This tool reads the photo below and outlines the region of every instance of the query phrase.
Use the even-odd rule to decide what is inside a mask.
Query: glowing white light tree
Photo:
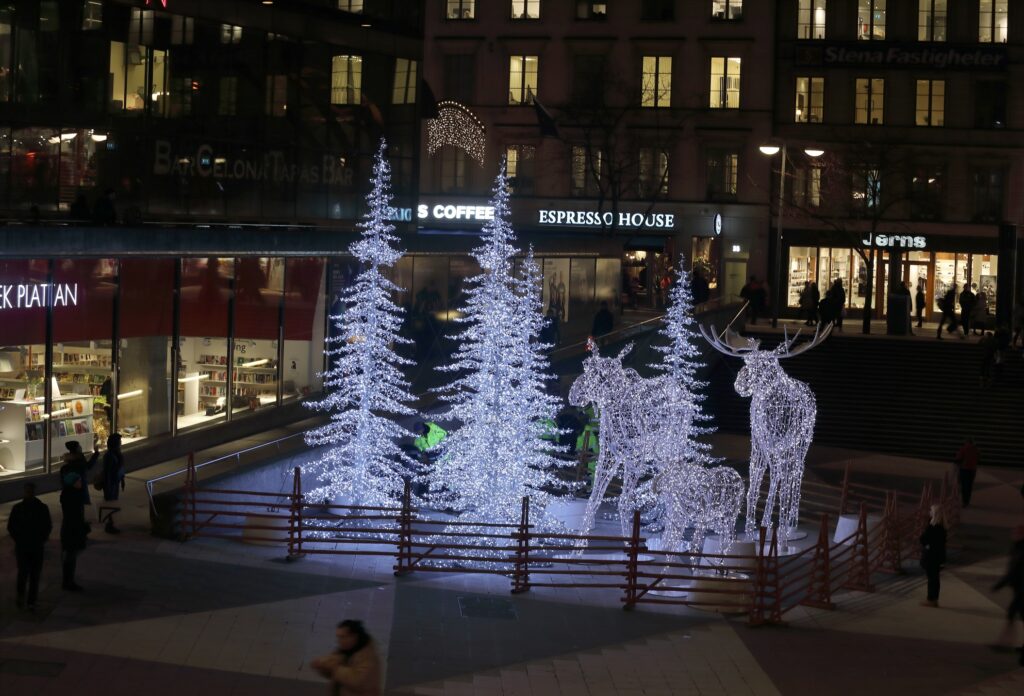
[[[515,235],[509,221],[509,195],[506,171],[503,163],[493,189],[494,216],[482,229],[483,244],[472,252],[483,272],[467,282],[467,301],[459,322],[465,326],[456,337],[460,342],[452,363],[439,369],[458,375],[437,393],[450,405],[449,417],[460,424],[440,445],[436,462],[430,473],[431,503],[464,512],[471,519],[511,523],[519,520],[521,497],[531,496],[531,522],[545,526],[544,512],[549,496],[547,489],[558,484],[552,472],[559,462],[554,456],[558,446],[542,439],[557,410],[557,401],[544,391],[549,363],[537,338],[542,325],[539,273],[530,255],[519,278],[513,273],[513,260],[516,254]]]
[[[797,526],[806,454],[812,441],[816,414],[816,399],[807,384],[789,377],[781,368],[779,360],[794,357],[814,347],[827,338],[832,328],[831,324],[823,331],[817,329],[812,340],[795,348],[799,333],[791,339],[786,334],[784,342],[773,350],[759,350],[759,342],[752,339],[743,339],[728,330],[725,343],[711,326],[710,330],[700,327],[704,336],[714,348],[726,355],[743,358],[744,364],[735,381],[735,390],[740,396],[751,397],[750,416],[751,438],[750,472],[747,494],[745,532],[752,539],[756,531],[756,511],[765,470],[770,471],[770,480],[761,525],[771,529],[774,506],[778,504],[778,538],[780,547],[787,546],[791,530]]]
[[[327,352],[331,368],[325,373],[324,386],[328,394],[323,400],[308,404],[311,408],[332,413],[330,422],[307,433],[306,441],[313,446],[330,445],[323,455],[303,469],[317,478],[321,485],[308,493],[312,500],[347,498],[367,505],[382,505],[400,498],[412,464],[395,441],[411,434],[394,422],[393,417],[415,413],[407,404],[413,400],[401,368],[411,362],[395,353],[395,346],[410,343],[399,335],[403,311],[391,299],[400,289],[381,272],[396,263],[403,253],[394,246],[398,241],[389,219],[392,195],[386,145],[382,140],[373,168],[373,187],[367,198],[368,210],[359,226],[363,235],[349,249],[363,266],[353,285],[343,292],[344,312],[331,318],[338,330],[338,335],[329,339]]]

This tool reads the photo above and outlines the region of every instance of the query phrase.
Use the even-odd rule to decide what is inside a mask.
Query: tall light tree
[[[367,198],[368,210],[360,223],[361,237],[350,246],[350,252],[362,265],[354,284],[342,296],[344,312],[331,318],[339,332],[328,340],[327,354],[330,366],[323,381],[327,397],[308,406],[331,414],[330,422],[307,433],[306,442],[314,446],[328,445],[322,456],[305,467],[305,472],[314,475],[321,484],[308,494],[315,500],[346,498],[370,505],[381,505],[399,499],[413,463],[403,452],[396,441],[411,434],[397,423],[394,417],[415,414],[408,385],[401,368],[412,363],[398,354],[395,347],[411,342],[399,336],[403,310],[391,299],[400,289],[384,275],[384,269],[393,266],[401,256],[394,226],[389,220],[392,199],[390,166],[386,158],[386,143],[382,140],[374,162],[372,188]]]

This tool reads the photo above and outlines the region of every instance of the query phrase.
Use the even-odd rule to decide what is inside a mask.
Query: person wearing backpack
[[[943,327],[948,324],[948,331],[951,333],[956,330],[957,323],[955,313],[956,293],[957,287],[956,283],[952,283],[940,301],[939,306],[941,313],[941,318],[939,319],[937,331],[937,338],[941,340]]]

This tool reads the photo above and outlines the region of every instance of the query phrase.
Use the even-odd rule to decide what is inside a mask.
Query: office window
[[[147,98],[150,93],[147,86],[147,72],[149,60],[149,49],[145,46],[129,45],[111,40],[109,52],[110,97],[109,106],[111,112],[132,111],[141,112],[146,108]]]
[[[534,189],[534,177],[535,147],[531,145],[523,145],[507,145],[506,150],[507,172],[511,192],[517,194],[532,194]]]
[[[538,62],[538,56],[511,56],[509,72],[509,104],[514,105],[530,104],[537,92]]]
[[[823,121],[824,77],[796,77],[796,86],[795,123],[819,123]]]
[[[361,104],[362,56],[339,55],[332,58],[332,74],[331,103],[339,105],[352,104]]]
[[[666,21],[674,20],[674,12],[675,0],[642,0],[641,11],[641,17],[643,20]]]
[[[718,148],[712,148],[707,151],[707,160],[706,164],[708,197],[713,200],[732,198],[736,196],[738,189],[738,166],[739,156],[737,151]]]
[[[133,8],[131,12],[129,27],[129,44],[133,44],[152,45],[153,25],[154,14],[152,10],[144,10]]]
[[[281,117],[286,115],[287,105],[288,80],[286,75],[266,75],[266,96],[265,111],[266,115],[274,117]]]
[[[881,203],[881,192],[882,188],[881,175],[878,169],[870,167],[865,167],[853,173],[852,178],[852,196],[855,209],[864,212],[876,211]]]
[[[580,145],[573,145],[571,149],[571,196],[588,196],[596,195],[599,190],[599,182],[603,172],[603,154],[600,150],[594,151],[587,147]]]
[[[240,43],[242,35],[242,27],[236,25],[226,24],[221,24],[220,41],[221,44],[236,44]]]
[[[401,58],[396,59],[392,104],[414,104],[416,100],[417,68],[417,61]]]
[[[819,207],[821,203],[821,167],[813,164],[805,164],[794,169],[790,196],[793,204],[800,207],[811,208]]]
[[[918,40],[939,42],[946,41],[947,21],[947,0],[919,0],[918,19]]]
[[[171,19],[171,43],[175,45],[189,45],[193,43],[194,35],[194,18],[186,17],[175,15]]]
[[[711,57],[710,91],[710,108],[726,108],[735,109],[740,107],[741,57]]]
[[[884,78],[857,78],[855,90],[855,124],[863,124],[880,125],[884,123]]]
[[[1008,0],[979,0],[979,42],[992,43],[1006,43],[1008,36]]]
[[[742,0],[712,0],[711,4],[712,8],[712,18],[724,20],[738,20],[742,18]]]
[[[473,104],[475,97],[476,60],[474,54],[449,54],[444,56],[443,63],[443,90],[444,98],[466,104]]]
[[[102,28],[102,13],[103,5],[102,0],[85,0],[83,3],[83,11],[82,30],[94,30]]]
[[[364,8],[364,0],[337,0],[337,9],[352,13],[362,13]]]
[[[642,64],[641,105],[645,107],[670,107],[671,103],[672,58],[668,56],[643,56]]]
[[[650,198],[660,195],[668,195],[668,153],[660,148],[640,148],[638,162],[638,195],[642,198]]]
[[[602,20],[606,18],[607,14],[607,2],[598,2],[591,0],[577,0],[576,7],[576,15],[577,19],[585,19]]]
[[[1002,80],[980,80],[975,83],[975,97],[974,101],[975,113],[975,125],[979,128],[1004,128],[1006,123],[1006,108],[1007,104],[1006,83]]]
[[[475,19],[475,0],[447,0],[446,7],[446,18],[455,20],[470,19]]]
[[[797,38],[802,39],[826,39],[826,0],[798,0],[798,31]]]
[[[602,54],[582,54],[573,56],[572,71],[571,99],[574,105],[599,105],[603,103],[606,68],[606,56]]]
[[[540,0],[511,0],[511,19],[539,19],[540,15]]]
[[[235,76],[219,77],[218,102],[218,107],[217,114],[223,116],[231,116],[236,115],[237,105],[237,98],[238,78]]]
[[[886,0],[858,0],[858,38],[862,40],[884,40],[886,32]]]
[[[976,222],[998,222],[1003,219],[1004,173],[1001,168],[988,167],[976,169],[973,173],[973,217]]]
[[[467,160],[466,153],[461,148],[446,146],[441,149],[441,174],[440,179],[442,192],[460,192],[466,187],[466,178]]]
[[[911,180],[911,218],[921,220],[940,220],[942,216],[942,207],[944,191],[944,172],[942,167],[936,166],[920,166],[915,168]]]
[[[916,80],[916,126],[944,126],[945,80]]]

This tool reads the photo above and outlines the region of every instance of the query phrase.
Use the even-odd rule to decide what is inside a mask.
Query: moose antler
[[[710,327],[710,331],[703,325],[698,326],[702,334],[712,347],[723,354],[741,358],[753,351],[757,350],[759,343],[751,339],[746,339],[746,345],[735,345],[734,337],[739,338],[737,334],[727,329],[725,333],[727,341],[722,341],[713,324]]]
[[[799,329],[792,339],[789,339],[787,331],[785,334],[785,340],[776,350],[778,359],[791,358],[796,356],[813,348],[821,343],[829,337],[832,331],[834,324],[830,322],[822,331],[820,324],[816,329],[814,337],[811,340],[800,345],[794,349],[794,346],[800,335]]]

